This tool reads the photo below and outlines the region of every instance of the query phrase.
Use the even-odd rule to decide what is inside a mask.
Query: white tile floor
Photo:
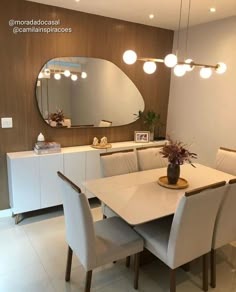
[[[84,278],[85,272],[76,257],[73,257],[73,264],[70,284],[64,281],[64,276],[67,250],[67,246],[65,242],[64,220],[62,211],[54,211],[49,213],[27,218],[17,225],[14,224],[14,220],[11,218],[0,219],[0,292],[65,292],[83,291]],[[132,288],[133,276],[133,270],[126,268],[123,261],[97,269],[93,274],[92,287],[92,291],[101,292],[127,292],[136,291]],[[219,250],[217,254],[217,288],[213,289],[209,288],[209,291],[222,292],[236,292],[236,244],[231,244]],[[157,261],[144,265],[140,268],[139,291],[148,292],[161,292],[168,291],[168,270],[162,262]],[[186,273],[180,268],[177,273],[177,292],[196,292],[201,291],[201,261],[196,261],[191,266],[191,272]],[[100,207],[92,209],[94,220],[102,219]]]

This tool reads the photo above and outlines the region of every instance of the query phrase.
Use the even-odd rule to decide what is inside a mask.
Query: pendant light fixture
[[[66,77],[70,77],[71,73],[68,69],[64,71],[64,76]]]
[[[61,78],[61,74],[57,72],[55,74],[54,72],[54,77],[56,80],[60,80]]]
[[[76,81],[80,78],[82,79],[86,79],[88,74],[84,71],[78,70],[71,71],[71,67],[73,70],[73,66],[74,68],[77,67],[73,65],[74,63],[72,65],[69,63],[61,61],[60,58],[59,58],[48,62],[43,68],[39,74],[37,79],[50,79],[51,75],[51,73],[55,80],[61,80],[63,77],[66,78],[70,77],[72,81]],[[78,65],[77,68],[79,67]]]
[[[73,81],[77,81],[78,80],[78,76],[76,74],[72,74],[71,77],[72,82]]]
[[[56,80],[60,80],[61,79],[61,75],[59,70],[56,70],[56,60],[54,62],[54,79]],[[59,64],[57,66],[60,66],[60,62]]]
[[[136,52],[132,50],[128,50],[124,52],[123,56],[123,60],[126,64],[130,65],[135,64],[136,60],[144,62],[143,68],[144,72],[148,74],[152,74],[156,71],[157,67],[157,63],[163,63],[170,68],[174,68],[174,74],[179,77],[183,76],[187,73],[193,71],[195,67],[200,67],[200,75],[203,79],[207,79],[212,76],[213,71],[218,74],[222,74],[226,72],[227,68],[226,64],[222,62],[217,63],[216,65],[211,65],[198,63],[187,57],[188,51],[188,44],[189,24],[190,20],[191,0],[188,0],[188,14],[186,31],[185,52],[185,60],[183,61],[178,60],[179,46],[179,38],[181,22],[182,14],[182,6],[183,0],[180,0],[179,21],[178,26],[177,45],[177,49],[176,54],[171,53],[167,55],[164,59],[150,58],[144,57],[146,58],[138,58]]]

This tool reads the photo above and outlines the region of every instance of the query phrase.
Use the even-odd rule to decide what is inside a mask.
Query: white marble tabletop
[[[162,168],[138,172],[122,175],[104,178],[88,181],[86,184],[86,188],[102,201],[127,222],[132,225],[136,225],[157,219],[174,213],[178,204],[179,200],[184,194],[187,191],[221,181],[226,181],[226,182],[235,177],[229,174],[219,171],[215,169],[198,164],[194,164],[196,168],[192,167],[189,163],[181,166],[181,170],[180,177],[185,178],[189,184],[188,188],[178,190],[170,189],[160,186],[157,182],[159,177],[166,175],[167,168]]]

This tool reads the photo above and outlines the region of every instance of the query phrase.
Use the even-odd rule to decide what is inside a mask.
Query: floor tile
[[[62,208],[46,213],[26,216],[24,220],[17,225],[14,224],[14,218],[0,218],[0,291],[7,292],[83,292],[85,277],[85,271],[74,254],[73,259],[71,277],[71,281],[66,283],[64,279],[65,273],[67,250],[67,245],[65,239],[65,228]],[[92,280],[92,285],[91,292],[134,292],[133,285],[133,280],[134,274],[132,265],[128,270],[125,266],[125,259],[94,270]],[[236,292],[236,241],[217,250],[217,285],[216,289],[209,288],[209,292]],[[169,273],[168,268],[161,262],[157,260],[140,267],[139,292],[165,292],[169,291]],[[181,269],[177,269],[177,292],[200,292],[202,283],[201,260],[196,260],[191,265],[191,270],[187,273]],[[101,209],[96,202],[95,208],[91,208],[94,220],[102,220]]]
[[[48,276],[42,266],[38,263],[34,264],[27,267],[21,267],[13,272],[7,273],[0,277],[0,291],[9,292],[17,291],[18,292],[56,292]]]
[[[5,229],[1,231],[0,240],[0,275],[6,273],[15,271],[19,269],[23,269],[30,265],[37,264],[39,259],[36,253],[28,239],[23,229],[19,227],[15,228]]]

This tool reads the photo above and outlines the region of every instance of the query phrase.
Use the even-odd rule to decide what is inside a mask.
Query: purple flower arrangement
[[[185,164],[183,163],[187,162],[191,164],[191,165],[195,167],[192,163],[192,160],[190,159],[196,159],[198,154],[191,152],[185,148],[185,146],[182,142],[174,141],[170,139],[169,138],[169,143],[167,144],[161,149],[160,154],[162,154],[163,157],[168,159],[169,163],[179,165]]]

